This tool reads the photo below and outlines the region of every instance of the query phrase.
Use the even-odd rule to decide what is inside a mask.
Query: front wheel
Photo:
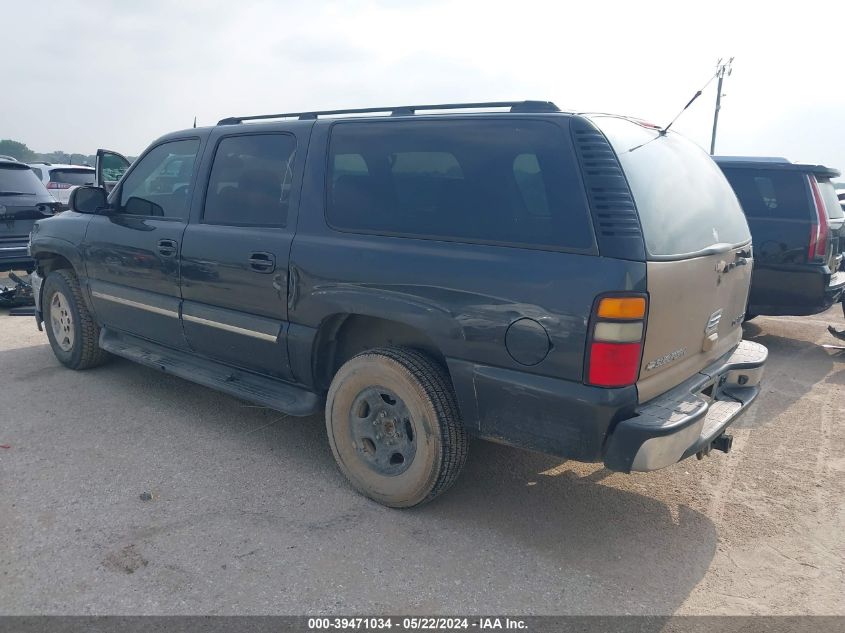
[[[99,347],[99,329],[85,302],[76,276],[70,270],[60,269],[50,273],[45,280],[42,299],[44,322],[50,344],[56,358],[63,364],[72,369],[86,369],[100,365],[108,359],[108,354]]]
[[[326,423],[329,442],[340,469],[356,489],[366,496],[388,507],[406,508],[430,501],[445,491],[454,483],[466,460],[468,438],[460,417],[454,392],[445,369],[422,352],[401,348],[379,348],[357,355],[343,365],[333,379],[326,402]]]

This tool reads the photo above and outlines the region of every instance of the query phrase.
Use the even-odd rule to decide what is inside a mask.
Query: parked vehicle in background
[[[35,220],[51,216],[59,210],[59,204],[50,195],[42,183],[29,168],[26,164],[17,161],[0,158],[0,272],[15,270],[25,270],[30,273],[34,268],[34,263],[28,252],[27,243]]]
[[[37,163],[30,163],[29,166],[42,182],[55,200],[66,206],[71,190],[77,186],[95,184],[95,168],[84,166],[65,164]]]
[[[840,176],[839,171],[820,165],[795,164],[782,157],[714,157],[733,187],[747,217],[753,238],[755,262],[748,308],[749,317],[760,315],[809,315],[825,311],[841,299],[845,288],[845,271],[840,270],[845,249],[845,214],[837,198],[831,179]]]
[[[37,316],[59,361],[72,369],[92,368],[114,353],[290,414],[310,416],[324,407],[328,438],[339,467],[357,489],[387,506],[408,507],[430,500],[451,486],[466,458],[468,434],[628,472],[659,469],[685,458],[731,448],[726,429],[758,395],[767,350],[741,338],[752,266],[751,235],[734,193],[708,154],[681,136],[630,118],[565,114],[549,102],[513,102],[306,113],[254,117],[281,120],[243,125],[253,117],[225,119],[213,128],[188,129],[159,138],[128,170],[108,197],[102,188],[80,187],[71,194],[70,211],[37,223],[32,238]]]
[[[842,206],[844,211],[845,211],[845,190],[838,190],[837,196],[841,206]]]
[[[13,162],[19,162],[17,159],[11,156],[5,155],[0,155],[0,160],[8,161]]]

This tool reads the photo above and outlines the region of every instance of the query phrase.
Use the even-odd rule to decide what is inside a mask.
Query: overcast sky
[[[60,150],[91,153],[100,146],[136,155],[158,135],[193,124],[208,125],[225,116],[307,109],[530,98],[552,100],[563,108],[629,114],[665,125],[711,75],[720,56],[735,56],[734,73],[726,80],[716,153],[778,155],[845,168],[845,44],[841,3],[816,1],[810,4],[763,2],[598,2],[569,7],[564,2],[494,1],[368,2],[147,0],[140,2],[71,0],[27,2],[0,0],[3,54],[0,61],[0,138],[20,139],[36,151]],[[674,127],[705,147],[709,147],[715,91],[715,81]]]

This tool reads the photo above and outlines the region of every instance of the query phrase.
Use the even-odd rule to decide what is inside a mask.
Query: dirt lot
[[[845,614],[845,427],[845,357],[824,349],[827,323],[844,326],[840,308],[815,318],[760,318],[746,326],[746,336],[771,349],[764,394],[735,430],[734,452],[648,474],[626,475],[482,442],[472,444],[467,467],[455,488],[437,502],[412,511],[389,511],[353,493],[336,469],[324,435],[323,418],[293,419],[121,360],[85,373],[61,369],[31,318],[0,315],[0,446],[0,496],[0,613],[450,613]]]

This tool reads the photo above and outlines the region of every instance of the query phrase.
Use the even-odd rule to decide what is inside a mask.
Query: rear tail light
[[[808,176],[812,194],[816,217],[816,222],[812,223],[808,251],[808,259],[811,260],[824,257],[826,253],[828,240],[829,228],[827,213],[816,178],[812,175]]]
[[[47,185],[47,190],[54,189],[70,189],[73,185],[68,183],[56,182],[51,181]]]
[[[587,364],[585,373],[587,384],[602,387],[621,387],[635,384],[638,377],[641,360],[647,310],[647,303],[645,295],[617,295],[597,298],[590,324]]]

